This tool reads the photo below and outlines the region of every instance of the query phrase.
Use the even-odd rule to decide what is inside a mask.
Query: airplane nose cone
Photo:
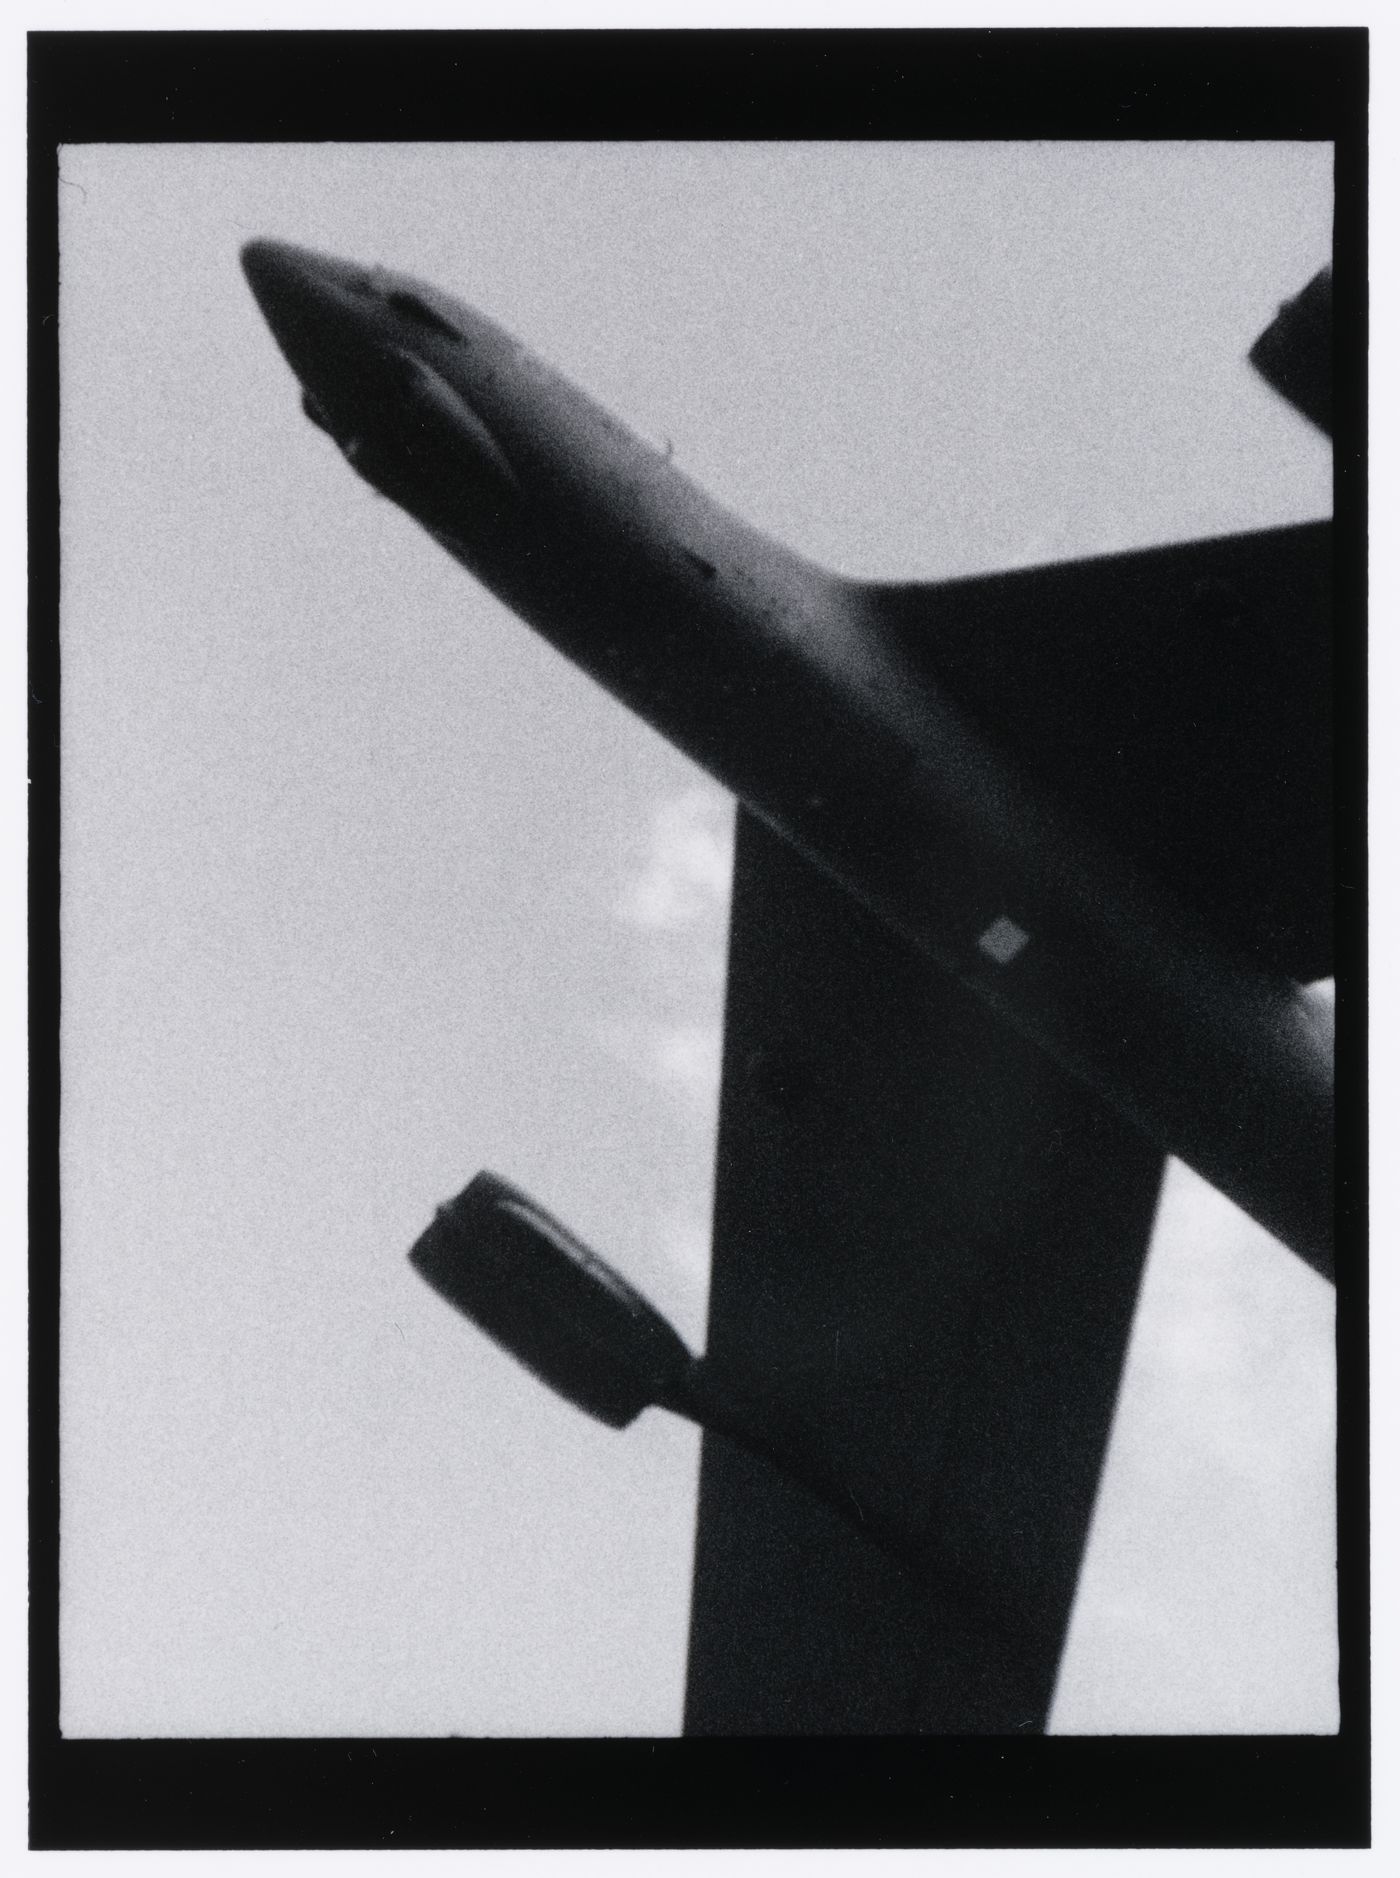
[[[264,239],[247,242],[241,252],[241,262],[245,276],[262,311],[272,321],[278,305],[294,292],[306,273],[305,262],[311,258],[290,244]]]
[[[243,271],[264,318],[294,366],[300,363],[296,355],[319,314],[324,315],[325,282],[318,258],[289,244],[270,240],[257,240],[246,244],[241,253]]]
[[[379,311],[369,273],[361,268],[282,241],[259,239],[247,243],[240,254],[243,270],[259,307],[287,361],[308,391],[323,399],[329,382],[373,338]]]
[[[243,270],[259,306],[275,330],[289,317],[296,319],[341,293],[364,294],[369,281],[365,269],[285,242],[259,238],[246,244],[240,253]]]
[[[256,294],[274,282],[279,272],[285,268],[298,251],[289,244],[265,238],[248,241],[242,248],[240,257],[245,273]]]

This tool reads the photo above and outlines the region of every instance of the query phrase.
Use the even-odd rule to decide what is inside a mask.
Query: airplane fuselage
[[[1332,1269],[1332,1047],[1328,1022],[1300,986],[1235,956],[1169,891],[1092,834],[964,715],[881,621],[877,588],[827,572],[768,539],[707,497],[669,460],[485,318],[420,284],[260,242],[244,254],[252,284],[320,424],[334,436],[361,475],[410,514],[514,612],[725,785],[760,819],[1162,1146],[1188,1163],[1321,1270]]]

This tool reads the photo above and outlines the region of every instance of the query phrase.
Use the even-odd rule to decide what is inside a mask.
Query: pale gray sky
[[[363,486],[313,427],[236,266],[240,243],[261,233],[418,273],[483,308],[595,393],[728,504],[802,551],[853,573],[930,577],[1310,518],[1330,508],[1328,447],[1244,365],[1250,340],[1330,251],[1330,152],[1321,146],[75,147],[63,159],[64,1150],[62,1716],[68,1734],[672,1733],[680,1720],[697,1440],[658,1412],[619,1437],[567,1409],[447,1310],[403,1261],[433,1207],[483,1164],[508,1172],[606,1253],[699,1340],[703,1316],[728,870],[728,810],[712,784],[526,632],[402,515]],[[1334,1725],[1331,1288],[1179,1169],[1169,1184],[1053,1721],[1062,1731],[1326,1729]]]

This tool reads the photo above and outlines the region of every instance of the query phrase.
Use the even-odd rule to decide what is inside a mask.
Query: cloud
[[[711,1254],[711,1220],[709,1207],[699,1199],[677,1198],[672,1204],[659,1207],[655,1216],[652,1241],[657,1256],[656,1295],[671,1320],[692,1349],[702,1349],[705,1343]]]
[[[733,865],[734,819],[731,801],[716,789],[696,786],[662,803],[654,816],[649,857],[640,872],[627,882],[616,905],[618,916],[627,924],[649,931],[676,931],[722,915],[729,894]]]
[[[608,1051],[652,1087],[667,1091],[710,1126],[717,1106],[722,1049],[723,986],[734,841],[734,815],[731,800],[711,785],[695,783],[661,801],[654,812],[645,856],[620,884],[613,900],[613,913],[634,936],[622,1007],[601,1022],[601,1038]]]
[[[702,1020],[637,1017],[607,1021],[602,1027],[603,1040],[612,1055],[654,1086],[677,1096],[706,1117],[712,1113],[718,1100],[722,1049],[722,1025],[718,1019]]]
[[[639,1155],[645,1160],[656,1265],[650,1276],[658,1302],[694,1346],[703,1345],[707,1303],[713,1167],[721,1080],[728,917],[733,865],[734,813],[731,801],[709,784],[692,783],[659,801],[631,868],[617,880],[607,902],[621,940],[620,971],[593,1034],[624,1075],[618,1098],[630,1106]]]
[[[651,1040],[654,1070],[657,1080],[678,1090],[695,1101],[708,1107],[717,1099],[720,1080],[722,1037],[719,1025],[702,1023],[656,1025]]]

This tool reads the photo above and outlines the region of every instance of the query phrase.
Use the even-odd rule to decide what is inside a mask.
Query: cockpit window
[[[464,337],[459,330],[416,295],[403,291],[392,291],[387,296],[387,304],[412,319],[420,325],[459,341]]]

